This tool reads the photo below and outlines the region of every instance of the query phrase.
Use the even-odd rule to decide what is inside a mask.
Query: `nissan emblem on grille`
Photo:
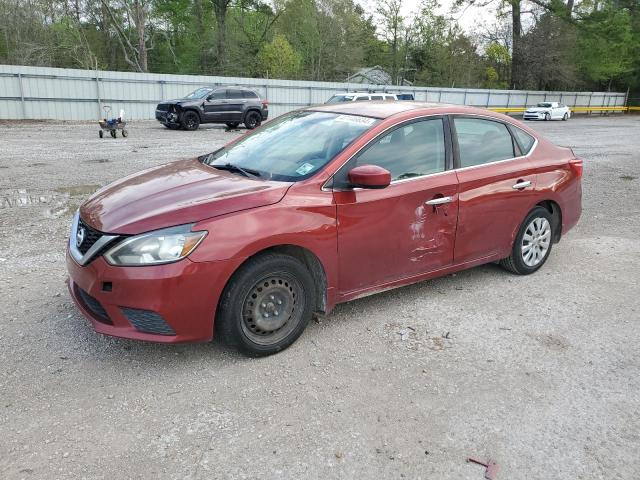
[[[84,227],[80,226],[79,226],[77,230],[76,237],[76,246],[79,248],[82,244],[84,240],[85,236],[85,231]]]

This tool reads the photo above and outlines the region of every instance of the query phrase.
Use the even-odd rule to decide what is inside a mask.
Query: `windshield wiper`
[[[255,170],[248,169],[229,163],[219,165],[209,165],[217,169],[235,172],[238,172],[247,177],[251,178],[255,178],[259,179],[261,176],[259,172]]]

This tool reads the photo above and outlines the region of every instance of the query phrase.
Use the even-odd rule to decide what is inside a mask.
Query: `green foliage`
[[[301,55],[295,51],[285,37],[281,34],[277,34],[272,41],[263,45],[258,54],[258,58],[259,72],[268,78],[295,78],[300,69],[301,63]]]
[[[608,2],[601,8],[595,9],[581,18],[579,29],[580,33],[577,44],[577,54],[576,59],[578,67],[586,79],[600,85],[607,85],[632,71],[633,63],[638,57],[638,31],[635,39],[632,24],[632,20],[629,10],[618,8],[614,2]]]
[[[406,0],[372,0],[364,9],[359,0],[104,0],[0,0],[0,63],[135,71],[136,65],[131,60],[142,48],[148,72],[206,74],[237,76],[263,76],[340,82],[360,68],[381,64],[396,81],[411,81],[414,85],[505,88],[512,84],[512,66],[525,73],[518,86],[543,89],[635,89],[640,96],[640,2],[636,0],[580,0],[569,13],[568,0],[502,1],[504,16],[497,17],[499,35],[489,36],[486,31],[463,32],[453,18],[441,14],[437,0],[421,0],[419,14],[408,19]],[[518,56],[512,57],[514,14],[520,12],[524,28],[518,37]],[[453,2],[461,8],[473,0],[457,0]],[[142,26],[135,10],[139,6],[143,8]],[[531,8],[536,15],[524,17]]]

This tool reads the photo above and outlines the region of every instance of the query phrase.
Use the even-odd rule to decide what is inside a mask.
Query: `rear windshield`
[[[212,153],[202,159],[205,164],[230,170],[229,166],[238,167],[263,179],[281,181],[298,181],[308,178],[320,170],[353,141],[380,121],[367,117],[324,112],[299,111],[284,115],[266,124],[254,133],[248,135],[237,142]]]

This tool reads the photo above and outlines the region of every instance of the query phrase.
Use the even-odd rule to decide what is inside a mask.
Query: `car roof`
[[[430,114],[447,114],[452,113],[465,114],[479,114],[503,119],[502,115],[483,109],[474,107],[442,103],[436,103],[409,101],[386,102],[382,101],[370,101],[368,102],[350,102],[330,104],[326,104],[308,107],[305,110],[364,116],[382,119],[414,110],[429,111]]]

